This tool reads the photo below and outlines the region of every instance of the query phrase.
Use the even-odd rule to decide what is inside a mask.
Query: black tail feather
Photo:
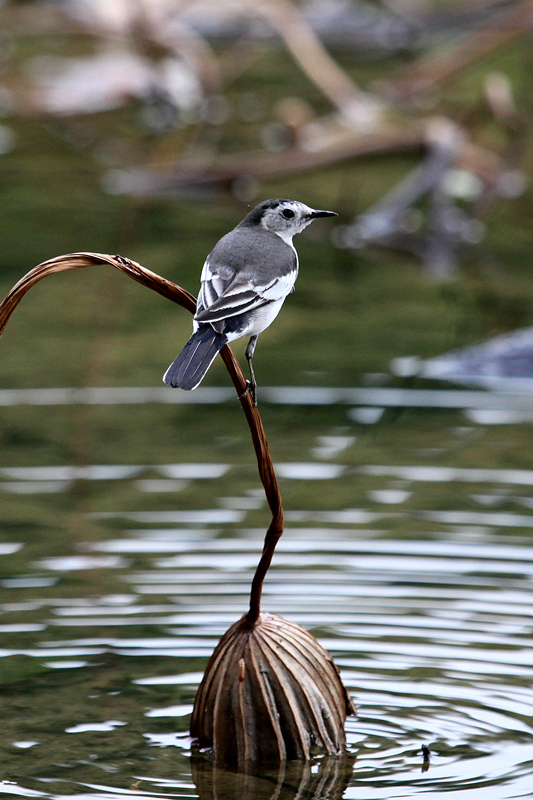
[[[163,380],[168,386],[179,387],[186,390],[192,390],[198,386],[218,353],[227,342],[226,336],[216,332],[209,324],[201,324],[193,334],[183,349],[166,371]]]

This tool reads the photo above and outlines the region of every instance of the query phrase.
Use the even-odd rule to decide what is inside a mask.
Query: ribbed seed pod
[[[263,613],[251,628],[245,616],[232,626],[223,636],[210,659],[196,697],[191,723],[191,734],[199,746],[212,748],[215,762],[237,767],[247,762],[278,763],[287,759],[309,759],[313,748],[318,747],[329,755],[338,755],[344,751],[345,743],[344,723],[347,715],[355,712],[332,659],[311,634],[298,625],[273,614]]]

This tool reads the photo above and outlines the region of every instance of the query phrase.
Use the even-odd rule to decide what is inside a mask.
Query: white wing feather
[[[246,313],[266,303],[284,299],[293,289],[297,275],[297,269],[268,281],[268,283],[251,285],[248,281],[241,282],[236,275],[227,282],[218,274],[212,270],[207,258],[202,271],[198,308],[195,319],[199,321],[212,322],[220,321],[228,317]]]

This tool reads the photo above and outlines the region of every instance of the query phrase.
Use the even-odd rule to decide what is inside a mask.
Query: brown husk
[[[256,623],[250,627],[246,616],[233,625],[221,639],[209,662],[197,694],[191,722],[191,733],[200,748],[211,748],[216,763],[240,766],[249,762],[278,763],[288,759],[309,759],[316,747],[330,755],[339,755],[345,751],[345,716],[356,712],[342,683],[337,669],[330,656],[311,634],[298,625],[273,614],[261,613]]]

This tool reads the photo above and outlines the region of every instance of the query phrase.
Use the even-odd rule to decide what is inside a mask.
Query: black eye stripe
[[[291,209],[285,209],[282,211],[282,215],[287,219],[290,219],[294,217],[295,216],[295,212]]]

